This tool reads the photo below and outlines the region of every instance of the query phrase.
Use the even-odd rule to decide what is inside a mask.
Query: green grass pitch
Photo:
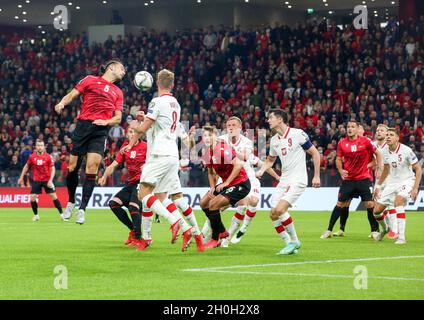
[[[245,237],[238,245],[197,253],[193,244],[185,254],[180,251],[181,239],[175,245],[171,245],[168,223],[153,224],[154,245],[143,253],[122,245],[128,233],[109,210],[87,210],[86,223],[81,226],[71,222],[61,222],[56,211],[52,209],[40,209],[40,221],[33,224],[31,209],[1,209],[0,210],[1,239],[0,260],[0,299],[237,299],[424,299],[424,213],[407,213],[407,246],[395,246],[392,240],[386,239],[378,243],[368,238],[369,228],[365,212],[352,212],[347,225],[347,234],[346,238],[318,239],[327,226],[329,213],[293,212],[294,222],[303,245],[298,255],[284,256],[275,255],[284,246],[274,230],[266,212],[258,212]],[[55,268],[58,264],[65,266],[68,273],[68,289],[55,289]],[[227,227],[232,215],[229,211],[223,216]],[[201,226],[205,218],[202,213],[197,212],[198,221]],[[359,269],[361,278],[354,277]]]

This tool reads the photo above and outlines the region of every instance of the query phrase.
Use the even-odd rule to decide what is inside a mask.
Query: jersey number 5
[[[178,119],[177,113],[178,112],[174,111],[172,113],[172,122],[173,120],[171,127],[171,133],[174,133],[176,129],[177,123],[177,117]]]

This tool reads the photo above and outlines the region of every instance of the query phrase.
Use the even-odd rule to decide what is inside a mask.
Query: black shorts
[[[246,197],[250,192],[251,186],[250,181],[248,178],[247,180],[231,187],[224,188],[221,192],[214,191],[214,195],[222,195],[229,199],[232,206],[235,206],[238,202]]]
[[[338,201],[343,202],[349,201],[353,198],[357,198],[360,197],[362,201],[372,201],[372,193],[371,189],[372,185],[370,179],[364,179],[362,180],[344,180],[339,190]]]
[[[78,120],[74,131],[72,135],[72,142],[73,146],[71,154],[77,156],[82,156],[88,153],[97,153],[103,156],[106,148],[106,141],[107,141],[109,126],[98,126],[93,124],[91,120]]]
[[[42,192],[43,187],[45,191],[45,193],[50,194],[55,192],[56,191],[55,188],[49,188],[47,185],[47,181],[31,181],[31,189],[30,193],[33,194],[41,194]]]
[[[138,204],[140,209],[142,208],[142,204],[139,200],[138,197],[138,188],[137,190],[138,183],[133,183],[135,184],[131,184],[124,187],[116,194],[113,196],[121,200],[124,206],[128,207],[130,202],[132,202]]]

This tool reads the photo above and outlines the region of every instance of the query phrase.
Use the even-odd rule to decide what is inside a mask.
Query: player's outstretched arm
[[[320,164],[321,160],[320,159],[320,155],[318,151],[314,145],[312,145],[306,152],[312,157],[314,165],[314,176],[312,180],[312,187],[317,188],[321,187],[320,186]]]
[[[421,180],[422,176],[422,168],[419,162],[416,162],[416,163],[412,165],[413,170],[415,170],[415,181],[411,195],[412,200],[415,201],[417,197]]]
[[[21,186],[23,185],[23,181],[24,177],[27,173],[29,169],[28,163],[27,165],[26,163],[22,170],[21,174],[18,180],[18,185]]]
[[[140,124],[137,123],[137,121],[131,121],[130,124],[130,128],[132,128],[135,132],[135,133],[132,139],[130,140],[128,145],[121,149],[121,154],[123,154],[128,150],[130,150],[133,146],[137,144],[137,143],[141,137],[143,135],[148,131],[154,122],[154,120],[148,117],[146,117],[144,122]]]
[[[55,107],[55,110],[59,115],[62,110],[63,110],[65,106],[69,105],[73,101],[80,95],[80,92],[78,90],[74,89],[72,89],[68,94],[64,96],[61,100]]]
[[[387,177],[390,171],[390,165],[388,164],[384,164],[384,167],[379,179],[378,180],[376,185],[375,186],[374,195],[374,199],[376,200],[378,199],[380,195],[381,185],[383,184]]]
[[[255,173],[256,177],[260,179],[266,171],[273,167],[273,166],[275,162],[277,157],[275,156],[271,156],[269,155],[266,159],[264,163],[262,164],[261,169],[257,172]]]
[[[107,180],[109,176],[111,176],[114,171],[119,164],[115,159],[106,169],[102,176],[99,180],[98,182],[100,186],[104,186],[105,185]]]
[[[275,180],[280,181],[280,177],[275,171],[273,168],[270,168],[266,170],[267,173],[275,179]],[[264,163],[265,162],[261,161],[258,157],[256,165],[258,167],[262,167]]]

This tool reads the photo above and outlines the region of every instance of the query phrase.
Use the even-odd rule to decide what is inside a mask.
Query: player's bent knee
[[[131,202],[130,201],[129,206],[136,208],[138,211],[139,209],[140,208],[138,204],[133,202]]]
[[[171,195],[171,199],[174,201],[177,200],[181,198],[183,198],[183,193],[179,193]]]
[[[110,205],[108,206],[112,209],[113,208],[121,207],[123,205],[121,204],[116,201],[112,199],[113,200],[110,200],[108,204]]]
[[[368,210],[369,209],[374,207],[374,202],[372,201],[369,201],[365,202],[365,206]]]

